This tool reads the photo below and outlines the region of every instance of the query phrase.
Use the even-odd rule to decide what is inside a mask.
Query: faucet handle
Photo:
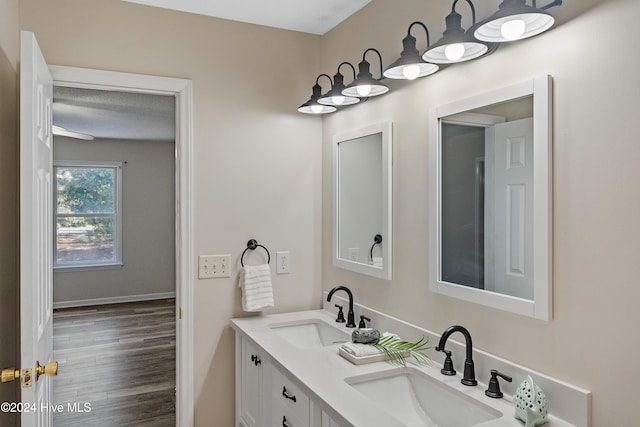
[[[445,353],[445,359],[441,373],[444,375],[451,376],[456,375],[456,372],[453,366],[453,364],[451,356],[452,352],[444,349],[438,349],[436,350],[441,351]]]
[[[369,322],[371,322],[371,319],[363,315],[360,316],[359,328],[366,328],[366,325],[365,320]]]
[[[494,369],[490,370],[491,376],[488,386],[488,390],[485,390],[485,394],[489,397],[494,398],[502,398],[503,394],[500,389],[499,382],[497,376],[499,376],[508,382],[512,382],[512,378]]]
[[[344,323],[345,321],[344,315],[343,312],[343,307],[337,304],[335,304],[335,307],[339,309],[337,316],[336,322],[340,323]]]

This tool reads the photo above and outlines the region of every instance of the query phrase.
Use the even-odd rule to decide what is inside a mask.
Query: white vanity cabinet
[[[295,378],[275,365],[261,348],[246,338],[241,333],[236,333],[236,427],[342,427],[327,414],[324,408],[312,399],[304,386]]]
[[[300,383],[274,366],[273,365],[271,378],[272,388],[271,394],[272,402],[272,425],[275,427],[341,427],[323,409],[320,405],[311,398],[303,389]]]
[[[310,402],[309,398],[294,381],[289,378],[274,366],[272,369],[271,383],[272,413],[272,425],[276,426],[291,427],[308,427],[310,424]]]
[[[333,420],[326,412],[322,411],[321,414],[321,427],[342,427],[338,423]]]
[[[509,399],[492,399],[485,396],[486,383],[470,388],[461,383],[461,373],[454,377],[441,375],[438,366],[414,366],[404,369],[388,363],[353,364],[339,355],[340,344],[331,333],[333,328],[347,340],[353,331],[335,323],[335,311],[323,309],[245,317],[230,320],[236,339],[235,427],[400,427],[408,425],[432,425],[428,418],[452,420],[459,414],[463,419],[458,424],[500,427],[522,427],[522,423],[513,416],[513,402]],[[548,396],[553,396],[553,411],[545,427],[590,427],[591,393],[503,360],[480,350],[474,350],[474,358],[478,379],[487,378],[489,370],[494,368],[513,376],[513,383],[503,383],[505,396],[513,395],[522,378],[532,376]],[[396,331],[402,336],[424,336],[437,343],[439,335],[367,308],[356,306],[361,314],[368,315],[386,330]],[[465,344],[450,340],[446,344],[453,353],[454,361],[463,362],[465,353]],[[408,387],[413,383],[420,384],[418,395]],[[409,400],[413,401],[414,410],[404,404]],[[389,392],[399,399],[389,399]]]
[[[264,421],[269,419],[270,400],[266,399],[269,392],[269,377],[271,373],[271,364],[269,358],[252,343],[236,334],[236,427],[262,427],[268,424]]]

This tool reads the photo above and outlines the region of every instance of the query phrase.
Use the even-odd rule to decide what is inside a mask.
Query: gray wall
[[[105,140],[82,141],[61,137],[54,137],[54,160],[119,161],[123,163],[122,178],[122,251],[123,267],[114,269],[54,272],[54,305],[61,305],[116,301],[122,298],[130,298],[175,292],[174,185],[174,142]]]
[[[0,4],[0,184],[0,198],[1,202],[0,215],[0,368],[11,367],[18,367],[19,356],[18,325],[18,242],[18,195],[17,191],[18,181],[18,158],[17,101],[18,25],[17,0],[3,0]],[[0,402],[18,401],[18,384],[14,382],[0,385]],[[0,412],[0,426],[14,426],[18,419],[16,414],[7,414]]]
[[[475,287],[481,287],[476,276],[476,229],[475,225],[476,207],[475,203],[476,177],[476,158],[485,158],[485,128],[479,127],[452,125],[443,125],[442,167],[442,278],[447,281]],[[480,262],[480,268],[484,269],[484,263]]]

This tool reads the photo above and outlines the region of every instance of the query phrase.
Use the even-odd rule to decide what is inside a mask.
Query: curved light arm
[[[384,78],[383,71],[382,61],[382,57],[380,53],[377,49],[373,48],[368,48],[363,54],[363,59],[361,60],[365,61],[365,57],[366,55],[369,51],[373,51],[376,52],[379,58],[380,66],[380,79]]]
[[[473,4],[470,0],[466,0],[470,7],[472,12],[472,26],[475,26],[476,24],[476,15],[475,8]],[[457,3],[459,0],[455,0],[452,6],[452,12],[456,12],[455,9],[455,7]],[[535,5],[535,0],[533,0],[533,1]]]
[[[407,31],[407,35],[411,35],[411,30],[414,25],[419,25],[425,30],[427,43],[427,50],[430,46],[430,39],[429,32],[427,26],[423,23],[419,21],[413,21],[409,26]]]
[[[350,63],[345,61],[340,64],[337,69],[337,72],[340,73],[340,67],[341,69],[342,65],[346,65],[345,64],[350,66],[352,70],[353,74],[353,80],[355,80],[356,76],[356,71],[354,66]]]
[[[331,84],[331,86],[333,85],[333,81],[329,75],[323,73],[318,76],[316,80],[316,85],[320,84],[319,83],[319,78],[323,76],[328,78]]]

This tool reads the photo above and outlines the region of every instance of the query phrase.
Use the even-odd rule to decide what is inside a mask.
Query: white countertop
[[[322,348],[304,349],[296,348],[288,341],[272,331],[269,325],[276,323],[301,321],[307,319],[317,319],[344,331],[350,335],[353,330],[335,322],[335,314],[324,310],[306,311],[231,319],[232,328],[260,347],[270,358],[273,364],[293,376],[306,388],[305,392],[314,400],[320,402],[333,409],[339,417],[333,417],[342,425],[350,425],[358,427],[399,427],[405,425],[388,414],[385,410],[345,382],[346,378],[399,368],[388,362],[380,362],[363,365],[355,365],[338,355],[339,344],[333,344]],[[507,395],[502,399],[491,399],[484,394],[487,384],[480,383],[474,387],[465,386],[460,383],[461,374],[449,377],[440,374],[441,365],[435,361],[432,366],[412,366],[443,383],[501,412],[504,416],[476,425],[480,427],[522,427],[523,423],[514,418],[514,407]],[[564,427],[572,425],[550,416],[547,427]]]

